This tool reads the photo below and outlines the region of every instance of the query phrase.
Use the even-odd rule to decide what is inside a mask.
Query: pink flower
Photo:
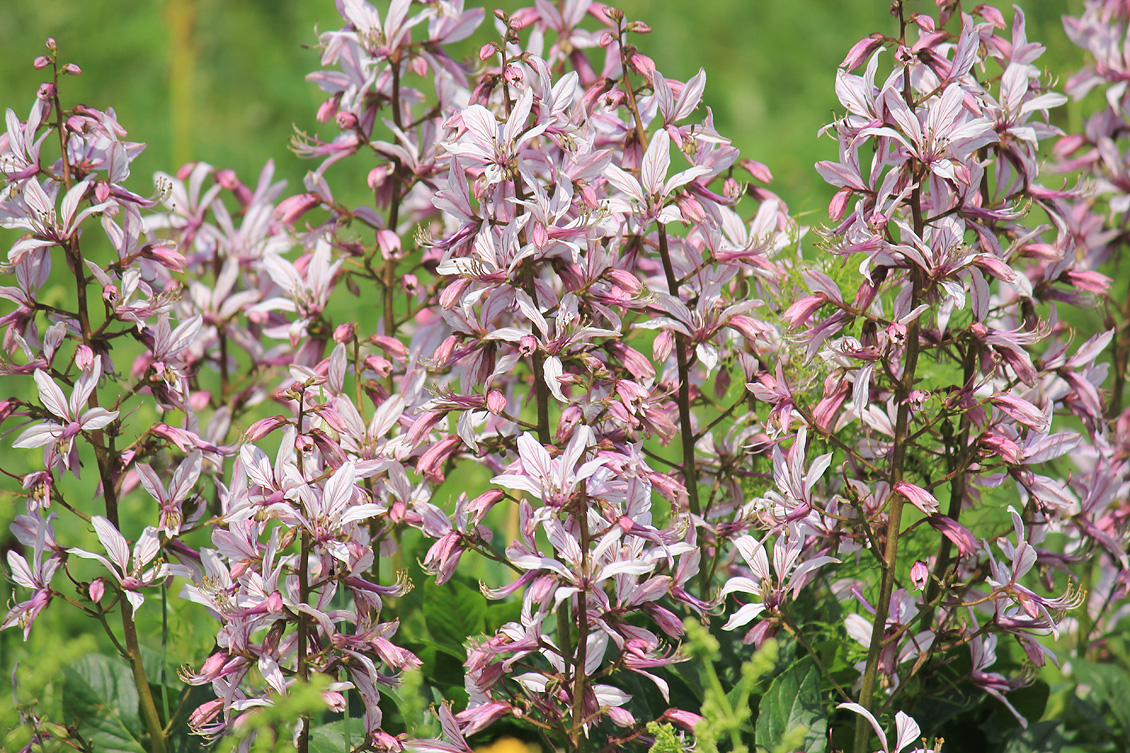
[[[69,548],[68,552],[80,557],[99,561],[109,570],[121,587],[134,612],[145,601],[141,589],[162,582],[170,573],[170,566],[162,561],[146,569],[162,550],[157,528],[150,526],[145,529],[133,548],[132,557],[127,541],[107,519],[101,516],[93,516],[91,522],[109,558],[77,548]]]
[[[94,390],[101,374],[101,359],[95,359],[91,370],[83,372],[76,382],[69,400],[44,370],[37,370],[34,375],[41,400],[50,413],[61,421],[49,421],[33,425],[25,430],[13,444],[14,447],[27,448],[50,445],[44,454],[49,464],[60,462],[77,476],[79,467],[77,451],[73,444],[74,437],[82,432],[102,429],[118,417],[118,412],[96,407],[83,410]]]

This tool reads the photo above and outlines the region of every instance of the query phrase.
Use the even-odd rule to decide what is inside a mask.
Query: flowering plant
[[[672,80],[636,44],[649,27],[602,3],[571,0],[487,15],[461,2],[340,0],[343,28],[320,35],[319,119],[333,135],[297,135],[292,148],[318,165],[290,195],[268,163],[255,184],[201,162],[158,176],[150,197],[125,187],[138,152],[112,110],[63,106],[64,65],[52,40],[35,67],[51,72],[25,121],[10,109],[0,145],[0,226],[18,232],[6,258],[3,377],[12,385],[0,411],[13,453],[1,465],[19,505],[8,562],[19,592],[2,623],[30,635],[47,606],[87,616],[121,660],[92,651],[64,671],[61,716],[24,696],[14,708],[17,749],[188,750],[203,738],[236,747],[456,752],[506,732],[574,752],[625,746],[676,749],[934,750],[971,724],[1002,750],[1000,730],[1020,726],[1049,744],[1076,734],[1048,703],[1051,672],[1093,689],[1088,709],[1130,732],[1116,693],[1130,678],[1119,621],[1126,615],[1129,415],[1123,405],[1130,307],[1113,303],[1111,267],[1120,261],[1125,88],[1118,67],[1122,8],[1094,1],[1067,29],[1095,58],[1069,92],[1113,82],[1085,134],[1064,135],[1052,114],[1067,101],[1036,66],[1043,46],[1028,41],[1024,15],[939,1],[936,16],[893,5],[896,28],[852,46],[835,78],[843,115],[825,128],[838,153],[815,168],[836,190],[825,225],[804,228],[771,189],[767,166],[738,154],[702,102],[708,75]],[[175,674],[151,651],[172,617],[211,630]],[[371,203],[342,200],[340,163],[364,165]],[[1056,140],[1057,168],[1089,179],[1049,185],[1039,145]],[[457,62],[452,47],[480,33],[476,63]]]

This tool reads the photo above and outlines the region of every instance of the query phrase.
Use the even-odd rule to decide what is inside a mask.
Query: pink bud
[[[76,75],[76,76],[81,74],[81,70],[78,65],[71,63],[67,63],[62,69],[62,73],[69,75]]]
[[[353,341],[355,339],[356,327],[356,323],[350,322],[346,322],[335,328],[333,335],[333,339],[335,343],[341,344]]]
[[[43,83],[40,87],[37,93],[37,98],[41,101],[49,101],[54,98],[56,91],[55,85],[51,83]]]
[[[632,21],[626,27],[626,31],[642,34],[646,34],[652,31],[651,27],[647,23],[640,21]]]
[[[398,259],[402,257],[402,245],[399,236],[394,232],[388,229],[384,229],[377,232],[377,240],[384,259]]]
[[[401,280],[401,286],[405,293],[410,296],[416,296],[420,291],[418,279],[414,274],[405,274]]]
[[[559,442],[567,441],[572,435],[575,428],[584,417],[579,407],[575,405],[569,405],[563,411],[558,423],[558,428],[554,439]]]
[[[368,368],[375,372],[378,377],[383,378],[392,373],[392,364],[386,359],[380,355],[372,354],[365,358],[365,363]]]
[[[616,42],[616,35],[609,31],[605,31],[600,37],[599,42],[600,47],[607,48]]]
[[[494,43],[488,43],[483,45],[479,52],[479,59],[484,62],[491,58],[496,52],[498,48]]]
[[[95,356],[93,351],[87,344],[80,344],[76,349],[74,359],[77,366],[84,371],[90,369],[93,364]]]
[[[102,578],[96,578],[89,586],[89,596],[91,600],[96,603],[100,603],[105,591],[105,580]]]
[[[51,61],[49,57],[45,56],[39,56],[34,60],[33,67],[36,69],[41,69],[46,67],[50,65]]]
[[[287,422],[285,418],[281,416],[273,416],[254,422],[248,429],[245,436],[247,441],[254,442],[259,441],[277,428],[286,424]]]
[[[912,566],[910,576],[916,590],[921,590],[926,584],[928,580],[929,572],[927,565],[923,561],[919,560]]]
[[[285,606],[280,593],[274,590],[268,598],[266,606],[269,612],[273,614],[281,612]]]
[[[488,393],[486,401],[487,409],[493,414],[500,415],[505,411],[507,403],[506,399],[502,392],[498,390],[493,390]]]
[[[55,38],[47,37],[45,44],[46,48],[53,53],[57,51],[57,44]]]

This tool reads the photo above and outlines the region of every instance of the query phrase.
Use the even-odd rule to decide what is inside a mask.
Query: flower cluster
[[[55,43],[35,65],[53,71],[25,121],[10,110],[0,144],[0,225],[20,234],[7,253],[2,374],[16,384],[0,408],[30,468],[3,461],[26,503],[11,528],[24,553],[7,552],[14,581],[31,596],[12,605],[1,626],[29,630],[55,596],[96,620],[130,663],[150,749],[163,753],[172,723],[151,690],[134,617],[170,591],[216,620],[215,646],[183,667],[181,680],[212,692],[187,718],[193,732],[250,746],[299,687],[316,682],[329,713],[362,713],[363,749],[453,753],[503,721],[572,751],[654,742],[664,722],[693,733],[709,706],[680,674],[687,618],[758,645],[786,635],[853,715],[858,753],[892,710],[899,751],[914,744],[921,728],[907,713],[948,683],[980,688],[1028,723],[1006,696],[1048,660],[1075,607],[1092,606],[1081,643],[1114,628],[1128,586],[1125,547],[1130,421],[1122,405],[1130,305],[1087,338],[1073,337],[1066,311],[1105,301],[1127,202],[1119,140],[1126,136],[1121,5],[1096,2],[1068,30],[1096,56],[1095,67],[1068,84],[1073,95],[1106,81],[1109,106],[1079,136],[1062,136],[1048,113],[1067,101],[1044,80],[1020,10],[1010,24],[991,6],[908,15],[897,1],[898,36],[872,35],[851,49],[835,81],[844,116],[827,127],[839,154],[815,168],[837,190],[815,248],[800,254],[805,233],[770,189],[768,168],[737,153],[703,102],[708,76],[670,79],[635,44],[648,27],[601,3],[573,0],[496,13],[475,64],[458,62],[450,50],[482,27],[486,13],[457,1],[341,1],[343,28],[320,35],[321,69],[308,78],[327,95],[317,117],[334,135],[296,134],[294,151],[319,163],[291,195],[268,163],[253,186],[202,162],[159,176],[149,199],[125,187],[138,151],[111,111],[63,107]],[[443,739],[416,733],[394,693],[403,673],[435,668],[439,631],[413,608],[411,569],[439,592],[457,594],[477,572],[483,600],[504,606],[441,650],[460,655],[462,689],[428,678]],[[1055,137],[1066,168],[1095,175],[1093,193],[1042,184],[1039,145]],[[102,549],[57,543],[60,514],[90,525]],[[358,204],[339,174],[339,164],[365,165],[370,201]],[[305,709],[288,731],[307,752],[320,718]],[[1025,672],[996,666],[1002,635],[1024,655]],[[1098,594],[1089,598],[1073,565],[1091,557]],[[818,642],[848,645],[829,669]],[[75,291],[63,302],[43,292],[56,281]],[[972,668],[955,677],[952,659],[967,650]]]

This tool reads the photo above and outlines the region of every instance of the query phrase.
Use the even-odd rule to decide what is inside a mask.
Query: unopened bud
[[[508,23],[510,16],[506,11],[502,9],[496,8],[494,12],[495,17],[505,23]]]
[[[380,378],[387,377],[392,371],[392,363],[387,359],[377,354],[373,354],[366,357],[365,362],[366,366],[370,369]]]
[[[45,43],[46,49],[53,53],[57,51],[57,44],[55,38],[48,37]]]
[[[407,274],[402,277],[401,284],[402,288],[407,295],[412,296],[416,296],[420,291],[419,283],[416,275],[411,274]]]
[[[616,8],[606,8],[605,13],[611,20],[618,22],[622,21],[624,17],[624,12]]]
[[[336,327],[333,334],[333,339],[335,343],[341,344],[350,342],[355,339],[356,323],[350,322],[346,322]]]
[[[87,344],[80,344],[76,349],[74,359],[76,365],[83,371],[90,369],[94,362],[95,356],[93,351]]]
[[[929,576],[929,571],[927,566],[923,561],[919,560],[912,566],[910,574],[912,582],[916,590],[920,590],[925,587]]]
[[[90,584],[88,590],[89,597],[92,602],[96,603],[100,602],[105,592],[105,580],[102,578],[97,578],[92,582]]]
[[[375,191],[384,184],[388,177],[389,171],[387,164],[373,168],[368,174],[367,181],[370,190]]]
[[[81,75],[82,72],[78,65],[71,63],[67,63],[62,69],[62,73],[69,75]]]
[[[493,414],[500,415],[505,411],[507,403],[506,399],[502,392],[498,390],[493,390],[488,393],[486,400],[487,409]]]
[[[640,21],[633,21],[628,24],[626,28],[627,31],[642,34],[646,34],[652,31],[651,27],[647,23]]]
[[[599,42],[599,46],[603,48],[608,48],[616,41],[616,37],[611,31],[605,31],[600,37]]]
[[[33,63],[33,67],[36,69],[41,69],[46,67],[50,65],[51,61],[49,57],[45,56],[38,56]]]
[[[482,46],[479,52],[479,57],[480,61],[488,61],[493,55],[497,53],[498,49],[497,44],[493,43],[488,43]]]

